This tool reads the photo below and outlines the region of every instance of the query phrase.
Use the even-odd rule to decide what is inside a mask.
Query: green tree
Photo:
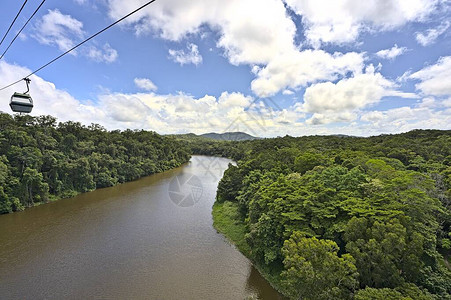
[[[335,242],[328,240],[320,240],[314,237],[309,239],[299,232],[294,232],[290,239],[285,242],[282,251],[285,257],[284,261],[285,271],[282,272],[283,284],[289,296],[293,299],[351,299],[352,293],[358,286],[357,276],[358,275],[354,260],[351,255],[345,254],[341,257],[338,256],[339,248]]]
[[[34,204],[34,202],[46,202],[48,199],[48,195],[49,187],[47,183],[43,182],[43,178],[42,174],[37,171],[36,169],[32,169],[27,167],[24,172],[21,180],[23,189],[23,199],[25,205],[30,206]]]
[[[295,171],[300,173],[302,174],[312,169],[316,166],[322,165],[326,163],[327,161],[325,157],[319,153],[309,152],[304,152],[304,153],[295,158],[294,165],[294,167]]]
[[[357,300],[433,300],[434,298],[428,293],[421,290],[416,286],[412,284],[406,284],[402,286],[395,289],[385,288],[375,289],[377,288],[366,288],[358,291],[355,295],[354,299]]]
[[[360,285],[364,287],[373,287],[382,288],[386,287],[393,288],[400,285],[407,279],[415,280],[419,275],[419,271],[422,266],[421,257],[423,254],[423,246],[424,240],[420,234],[414,232],[410,237],[405,227],[397,219],[393,219],[384,223],[377,221],[372,221],[365,218],[354,218],[349,221],[345,235],[346,249],[356,260],[356,265],[358,269]]]
[[[238,167],[231,164],[230,163],[228,168],[225,172],[223,177],[220,181],[217,192],[217,198],[218,202],[231,201],[236,201],[237,196],[242,184],[242,180],[243,178],[240,173]]]

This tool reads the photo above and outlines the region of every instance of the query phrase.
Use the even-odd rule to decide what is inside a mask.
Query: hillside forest
[[[366,138],[335,136],[287,137],[244,142],[234,147],[241,156],[236,158],[237,167],[230,164],[219,184],[213,213],[216,228],[230,238],[256,265],[269,281],[290,299],[451,299],[451,274],[448,260],[451,247],[451,131],[416,130],[404,134],[379,136]]]

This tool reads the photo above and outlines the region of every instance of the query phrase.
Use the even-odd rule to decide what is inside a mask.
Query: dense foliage
[[[294,138],[290,137],[243,142],[238,148],[243,154],[236,166],[230,165],[218,187],[216,209],[236,207],[237,217],[230,222],[240,224],[250,257],[283,293],[295,299],[451,299],[451,275],[448,262],[444,259],[451,247],[451,131],[418,130],[398,135],[389,135],[366,138],[330,136],[321,136]]]
[[[55,118],[48,116],[37,117],[0,114],[0,214],[21,210],[38,202],[46,202],[50,200],[72,196],[76,194],[133,180],[144,176],[174,168],[189,160],[191,151],[183,144],[170,137],[163,137],[153,132],[139,131],[106,131],[103,127],[94,124],[87,127],[75,122],[57,123]]]
[[[169,135],[182,143],[189,149],[190,153],[197,155],[201,155],[216,156],[230,158],[237,161],[244,157],[244,155],[247,143],[246,141],[240,141],[218,140],[203,137],[192,134],[182,134],[178,135]]]

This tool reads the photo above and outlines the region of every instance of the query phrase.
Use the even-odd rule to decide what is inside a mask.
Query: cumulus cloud
[[[62,51],[66,51],[72,48],[87,35],[83,29],[83,23],[69,15],[62,14],[57,8],[53,10],[50,10],[40,19],[36,23],[34,27],[34,32],[32,35],[39,43],[47,45],[56,46]],[[113,63],[118,57],[118,52],[107,43],[101,48],[92,45],[85,48],[81,51],[83,55],[97,62]],[[69,53],[76,56],[77,52],[75,50]]]
[[[109,95],[101,95],[99,98],[101,106],[105,108],[107,116],[113,120],[119,122],[123,122],[136,125],[144,122],[151,113],[151,109],[146,105],[142,102],[140,98],[135,96],[129,97],[119,94],[111,94]]]
[[[306,124],[311,125],[320,125],[332,123],[348,123],[355,120],[357,118],[357,114],[354,112],[343,112],[339,113],[333,113],[335,114],[325,113],[326,114],[317,113],[313,114],[313,116],[306,121]]]
[[[376,53],[377,56],[383,59],[385,59],[392,60],[401,55],[407,51],[407,48],[405,47],[398,47],[396,43],[392,48],[388,49],[381,50]]]
[[[41,19],[36,22],[35,29],[35,34],[32,36],[39,42],[48,45],[55,45],[62,51],[66,51],[75,46],[74,39],[80,39],[84,36],[83,23],[74,18],[69,15],[64,15],[57,9],[53,10],[48,10],[48,13],[44,15]]]
[[[417,42],[423,46],[427,46],[433,44],[439,36],[443,34],[447,31],[451,24],[449,21],[445,21],[435,28],[429,29],[423,33],[419,32],[416,33],[416,38]]]
[[[211,28],[219,32],[220,36],[217,45],[223,49],[230,62],[234,64],[256,64],[269,62],[272,58],[280,53],[293,48],[293,40],[296,28],[293,22],[288,16],[282,1],[278,0],[230,0],[226,1],[214,0],[194,0],[190,1],[174,0],[165,0],[167,1],[156,2],[151,9],[137,14],[125,20],[125,24],[133,25],[136,33],[141,35],[146,33],[153,32],[168,40],[179,41],[191,34],[199,33],[203,25],[207,25]],[[119,0],[109,0],[109,15],[113,20],[123,16],[124,12],[134,10],[142,2],[138,0],[123,1]],[[255,10],[255,5],[258,5],[258,14]]]
[[[306,29],[304,34],[307,40],[315,47],[320,47],[322,43],[337,43],[339,44],[353,42],[357,39],[362,31],[377,30],[392,30],[412,21],[422,21],[436,9],[439,0],[415,0],[409,1],[387,0],[364,1],[356,0],[339,1],[331,0],[284,0],[291,9],[297,14],[303,18],[303,22]]]
[[[135,78],[134,81],[135,85],[139,88],[148,91],[155,91],[157,90],[157,86],[149,79],[145,78]]]
[[[169,52],[169,58],[175,62],[178,63],[183,66],[185,64],[193,64],[197,66],[197,65],[201,64],[203,59],[200,53],[199,54],[198,46],[192,43],[191,43],[187,45],[187,51],[183,50],[176,50],[170,49]]]
[[[414,73],[409,76],[410,79],[414,79],[420,81],[416,86],[417,89],[428,95],[443,96],[451,96],[451,56],[445,56],[447,57],[442,57],[434,64],[426,67],[421,70]]]
[[[393,133],[404,132],[419,128],[428,129],[449,129],[449,125],[451,122],[451,110],[449,109],[440,110],[423,107],[402,107],[381,111],[375,111],[366,113],[361,116],[361,120],[369,124],[364,123],[360,125],[362,129],[366,129],[375,134],[379,134],[382,132]]]
[[[163,95],[152,93],[139,93],[133,94],[113,93],[99,97],[102,106],[106,107],[106,113],[107,117],[129,128],[142,128],[154,130],[161,133],[171,133],[192,132],[196,133],[233,131],[242,130],[252,134],[263,136],[283,127],[287,127],[286,123],[293,123],[297,118],[296,113],[285,111],[278,111],[269,117],[264,118],[262,112],[270,110],[266,105],[253,105],[254,98],[238,93],[223,92],[218,98],[208,95],[198,98],[183,93]]]
[[[366,122],[370,122],[373,123],[378,122],[383,119],[385,118],[385,116],[383,112],[379,111],[372,111],[364,113],[361,117],[361,120]]]
[[[103,49],[102,50],[96,47],[92,46],[88,47],[87,49],[86,56],[93,60],[97,62],[102,62],[111,63],[117,60],[118,56],[118,54],[116,50],[111,47],[107,42],[103,47]]]
[[[439,105],[434,97],[425,97],[427,98],[423,98],[421,102],[418,105],[418,107],[428,107],[433,108],[438,106]]]
[[[221,31],[221,36],[218,42],[218,46],[223,48],[231,63],[236,65],[241,64],[269,64],[274,58],[291,51],[295,48],[293,44],[296,28],[294,23],[287,15],[286,9],[280,0],[265,0],[256,2],[255,0],[235,0],[225,2],[230,2],[226,9],[226,13],[222,16],[220,11],[217,19],[213,26],[219,27]],[[258,12],[255,11],[255,5],[258,5]]]
[[[257,72],[257,77],[251,84],[252,91],[260,97],[270,96],[288,87],[293,88],[301,87],[322,80],[335,80],[349,73],[354,74],[360,73],[364,65],[364,54],[352,52],[344,54],[340,53],[330,54],[322,50],[305,50],[303,51],[292,51],[284,55],[281,55],[273,59],[268,65]]]
[[[340,80],[336,83],[328,82],[314,84],[306,89],[304,96],[304,103],[302,107],[303,111],[315,114],[307,122],[313,125],[330,123],[335,122],[349,122],[356,119],[355,112],[377,103],[384,97],[389,96],[394,96],[412,98],[416,98],[416,95],[397,91],[394,83],[375,71],[374,66],[369,66],[364,73],[358,74],[353,77]]]

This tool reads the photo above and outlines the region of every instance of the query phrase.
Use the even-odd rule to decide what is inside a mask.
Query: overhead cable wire
[[[1,45],[5,39],[15,22],[22,11],[24,7],[28,0],[25,0],[21,7],[19,11],[16,15],[14,19],[10,25],[8,29],[0,42],[0,47]]]
[[[35,15],[39,10],[46,0],[43,0],[41,3],[23,26],[16,35],[5,50],[0,57],[0,61],[2,59],[11,46],[15,41],[17,38],[28,24]]]
[[[1,91],[10,87],[20,82],[25,78],[27,78],[35,74],[53,63],[82,45],[109,29],[122,21],[151,4],[155,2],[157,0],[151,0],[123,17],[114,22],[109,25],[86,39],[65,52],[50,61],[37,69],[23,78],[16,81],[0,89],[0,91]]]

